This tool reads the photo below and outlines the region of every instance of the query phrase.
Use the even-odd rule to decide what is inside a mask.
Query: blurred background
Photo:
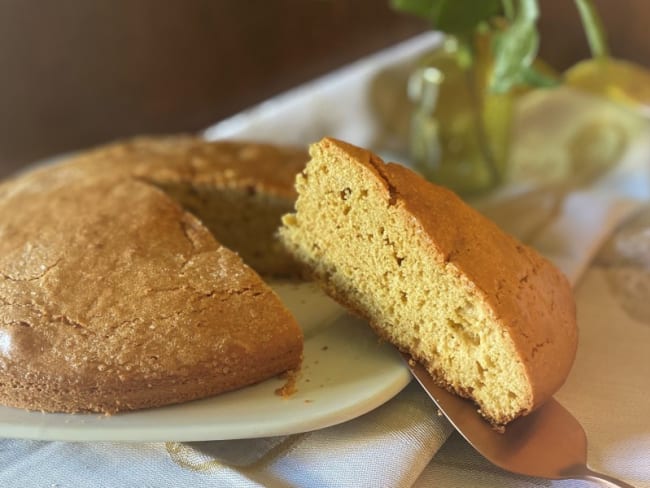
[[[421,21],[392,11],[387,0],[137,0],[59,0],[53,3],[33,0],[0,0],[0,177],[32,161],[134,134],[196,131],[282,91],[430,28]],[[650,66],[650,0],[602,0],[596,1],[608,31],[612,54]],[[542,58],[560,70],[589,55],[574,3],[566,0],[544,0],[541,4]]]

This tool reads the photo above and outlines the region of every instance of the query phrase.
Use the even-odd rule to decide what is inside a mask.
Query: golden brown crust
[[[416,228],[428,238],[432,257],[447,269],[453,271],[471,292],[491,312],[492,320],[499,324],[505,335],[511,340],[520,362],[524,365],[532,393],[531,401],[521,413],[527,413],[548,399],[564,382],[574,360],[577,344],[576,309],[571,287],[565,277],[549,262],[535,251],[517,241],[466,204],[452,192],[426,181],[405,167],[392,163],[387,164],[372,153],[337,140],[326,138],[318,144],[321,151],[326,151],[331,158],[354,161],[364,166],[375,178],[375,183],[383,187],[387,204],[402,210],[405,223]],[[347,300],[330,287],[328,291],[345,304]],[[513,418],[490,419],[497,424],[505,424]],[[374,329],[380,331],[381,327],[373,324]],[[456,391],[464,396],[469,396],[466,392]]]
[[[324,142],[331,151],[333,146],[352,154],[355,159],[369,166],[383,183],[395,205],[401,206],[416,219],[429,237],[432,245],[442,262],[451,263],[475,287],[513,341],[527,370],[534,397],[532,409],[546,400],[563,384],[574,360],[577,344],[576,309],[570,285],[562,273],[534,250],[517,241],[469,206],[451,191],[429,183],[405,167],[394,163],[386,164],[368,152],[331,139]]]
[[[151,181],[158,185],[187,183],[195,186],[206,185],[221,189],[236,188],[264,193],[293,201],[296,195],[293,183],[297,173],[303,169],[308,159],[308,153],[302,148],[245,141],[222,140],[218,141],[207,141],[199,137],[187,135],[154,137],[139,137],[106,145],[84,153],[70,160],[67,164],[84,166],[95,172],[105,170],[113,174],[121,173]]]
[[[89,411],[112,412],[181,402],[244,386],[299,366],[302,352],[302,334],[294,319],[268,286],[236,254],[219,244],[202,224],[154,186],[135,180],[101,174],[93,177],[79,173],[74,167],[39,170],[0,187],[0,318],[0,402],[6,405],[45,411]]]
[[[441,187],[428,184],[405,167],[389,163],[385,167],[387,180],[400,190],[396,197],[408,212],[414,216],[429,236],[432,244],[445,262],[450,263],[472,284],[511,338],[527,371],[534,397],[532,409],[548,399],[564,382],[573,363],[577,346],[576,307],[571,288],[566,278],[558,269],[535,251],[516,240],[466,204],[452,192]]]

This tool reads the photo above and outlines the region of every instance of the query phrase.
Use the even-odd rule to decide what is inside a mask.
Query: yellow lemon
[[[650,116],[650,71],[640,65],[627,61],[609,58],[595,58],[580,62],[566,72],[564,78],[567,85],[608,99],[639,111],[646,116]]]

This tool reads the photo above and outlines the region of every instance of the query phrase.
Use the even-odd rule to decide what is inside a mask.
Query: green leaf
[[[509,20],[507,21],[512,21],[514,18],[514,14],[515,10],[514,3],[515,0],[502,0],[503,10],[505,18]]]
[[[482,22],[488,21],[501,12],[501,0],[448,0],[441,1],[437,13],[437,18],[434,19],[434,26],[441,31],[457,35],[472,32]]]
[[[490,82],[490,90],[497,92],[506,92],[516,85],[527,84],[534,86],[554,86],[558,81],[536,71],[532,65],[536,57],[539,45],[539,35],[536,28],[536,24],[539,14],[537,0],[390,0],[391,6],[397,10],[418,16],[432,23],[435,28],[456,37],[466,49],[461,50],[460,58],[464,65],[470,64],[472,56],[471,39],[477,28],[499,15],[505,15],[510,22],[507,28],[494,34],[492,48],[494,56],[494,67]],[[581,3],[589,4],[591,0],[575,0]]]
[[[539,45],[539,36],[535,25],[539,14],[536,0],[518,0],[514,19],[508,28],[494,35],[492,50],[494,54],[494,67],[490,83],[490,90],[500,93],[506,92],[516,85],[525,82],[526,77],[525,72],[530,69],[536,56]]]
[[[558,78],[550,76],[541,72],[532,65],[521,71],[521,81],[526,84],[530,86],[545,88],[551,88],[559,85],[561,82]]]
[[[393,9],[417,16],[426,20],[433,24],[436,4],[441,2],[438,0],[390,0],[390,4]]]
[[[479,24],[489,20],[502,12],[502,0],[391,0],[391,6],[397,10],[416,15],[430,22],[436,29],[455,36],[471,33]]]

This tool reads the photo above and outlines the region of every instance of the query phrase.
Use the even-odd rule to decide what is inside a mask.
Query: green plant
[[[397,10],[418,16],[430,22],[434,28],[457,38],[461,46],[459,53],[461,63],[467,65],[473,63],[474,59],[473,37],[477,31],[491,31],[493,67],[488,85],[491,92],[504,93],[518,86],[524,85],[536,87],[545,87],[557,85],[561,81],[539,69],[535,63],[539,46],[539,33],[536,26],[539,10],[537,0],[390,0],[392,7]],[[575,0],[592,52],[593,56],[606,56],[608,51],[602,23],[591,0]]]

